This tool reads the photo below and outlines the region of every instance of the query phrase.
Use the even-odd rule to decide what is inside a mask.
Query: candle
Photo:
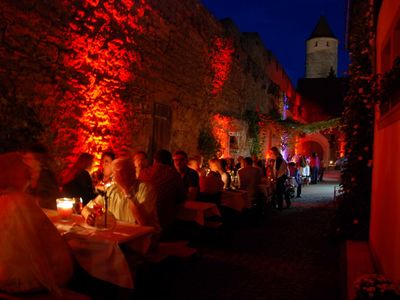
[[[58,213],[61,219],[65,221],[69,221],[70,220],[73,213],[73,206],[75,202],[74,199],[66,198],[58,198],[60,199],[56,199],[57,205],[56,203]]]

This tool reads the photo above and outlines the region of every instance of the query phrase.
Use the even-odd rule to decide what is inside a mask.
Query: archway
[[[320,158],[326,162],[328,162],[330,158],[330,148],[328,139],[323,135],[319,133],[315,133],[313,134],[307,135],[299,140],[299,144],[298,151],[301,154],[309,155],[313,152],[316,152]]]

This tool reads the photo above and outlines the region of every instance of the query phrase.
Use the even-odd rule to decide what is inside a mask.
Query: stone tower
[[[321,16],[314,30],[309,38],[306,42],[306,78],[327,78],[333,71],[335,76],[337,75],[338,57],[338,39],[334,35],[331,30],[325,17]]]

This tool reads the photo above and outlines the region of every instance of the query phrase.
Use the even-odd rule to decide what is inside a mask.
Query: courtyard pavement
[[[295,198],[291,208],[282,211],[270,210],[259,224],[237,228],[224,237],[217,238],[216,242],[203,244],[200,257],[190,261],[169,263],[158,267],[149,274],[139,286],[133,299],[244,299],[249,300],[258,299],[285,300],[320,299],[329,300],[338,299],[340,294],[339,273],[340,246],[328,238],[329,223],[335,212],[333,200],[334,186],[338,184],[339,172],[331,171],[326,173],[324,181],[315,185],[310,185],[303,188],[302,198]]]

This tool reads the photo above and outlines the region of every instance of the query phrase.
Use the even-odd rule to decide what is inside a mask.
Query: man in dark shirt
[[[197,172],[187,166],[188,162],[188,157],[187,153],[181,150],[177,150],[173,156],[173,161],[175,167],[182,179],[186,196],[186,200],[193,201],[197,200],[198,195],[199,191],[199,176]]]
[[[166,150],[162,149],[157,151],[154,157],[154,161],[153,166],[149,168],[148,177],[150,183],[152,184],[157,196],[157,208],[160,226],[161,226],[164,234],[168,234],[172,226],[175,221],[179,206],[186,198],[184,191],[182,180],[178,173],[172,165],[172,154]]]

